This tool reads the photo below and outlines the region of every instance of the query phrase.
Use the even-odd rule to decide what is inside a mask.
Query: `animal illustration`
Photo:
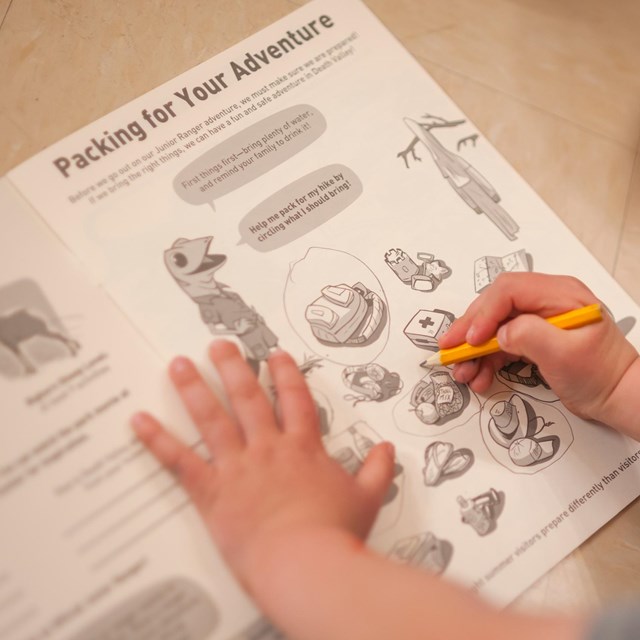
[[[71,355],[75,355],[80,347],[78,342],[57,331],[52,330],[44,319],[26,309],[20,309],[9,314],[0,316],[0,344],[6,348],[20,361],[26,374],[33,374],[38,369],[23,350],[23,345],[30,340],[38,337],[55,341],[65,346]]]
[[[419,142],[425,146],[442,175],[462,200],[478,214],[485,214],[509,240],[515,240],[519,227],[511,217],[499,204],[501,197],[490,183],[465,159],[447,150],[431,131],[432,128],[458,126],[464,120],[450,121],[426,114],[422,123],[410,118],[404,118],[404,122],[415,137],[406,149],[398,153],[398,157],[402,157],[408,169],[408,156],[417,161],[422,161],[414,149]]]
[[[216,281],[215,272],[226,263],[227,255],[207,253],[214,237],[208,236],[194,239],[177,239],[170,248],[164,252],[164,262],[169,272],[179,286],[198,306],[202,320],[214,335],[235,335],[243,346],[247,361],[255,372],[259,373],[260,365],[268,356],[271,349],[277,346],[278,339],[255,309],[246,304],[240,296],[226,285]]]

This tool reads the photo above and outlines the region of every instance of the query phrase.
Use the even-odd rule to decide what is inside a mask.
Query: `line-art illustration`
[[[455,319],[455,315],[450,312],[438,309],[430,310],[421,309],[410,320],[403,330],[404,335],[417,347],[434,351],[438,351],[438,338],[447,331]]]
[[[318,416],[320,432],[321,436],[325,436],[329,433],[334,414],[332,406],[326,395],[314,387],[308,382],[309,389],[315,404]],[[301,372],[308,381],[311,372],[322,367],[322,359],[318,357],[310,356],[304,358],[302,363],[298,367]]]
[[[440,441],[436,441],[426,447],[424,456],[425,462],[423,469],[423,476],[425,485],[435,487],[447,480],[455,479],[466,473],[473,464],[475,459],[473,453],[470,449],[466,448],[455,449],[452,443]]]
[[[315,370],[322,368],[322,358],[315,356],[305,356],[302,362],[298,364],[298,369],[306,379],[309,391],[311,394],[316,408],[320,433],[323,437],[329,434],[331,425],[333,421],[334,413],[331,403],[326,395],[313,386],[309,379],[311,373]],[[280,419],[280,406],[275,386],[270,386],[269,388],[276,416]]]
[[[324,393],[317,389],[310,386],[309,389],[315,404],[317,412],[320,432],[321,437],[327,436],[330,432],[334,417],[334,410],[328,397]]]
[[[452,429],[460,427],[475,419],[480,411],[480,404],[476,395],[468,387],[455,381],[447,368],[430,368],[426,374],[419,379],[409,391],[400,398],[393,408],[393,416],[396,427],[403,432],[419,436],[438,436]]]
[[[344,368],[341,375],[342,381],[353,393],[344,396],[345,400],[352,401],[354,406],[361,402],[382,402],[398,394],[404,385],[398,373],[390,371],[376,362],[363,365],[354,365]]]
[[[370,450],[375,446],[375,442],[353,425],[348,427],[347,431],[352,437],[354,449],[350,447],[344,447],[336,452],[334,456],[347,471],[352,474],[357,473],[365,459],[368,455]],[[399,490],[398,485],[394,482],[391,486],[385,498],[384,504],[391,502],[397,495]],[[403,473],[403,466],[396,462],[394,469],[394,478]]]
[[[36,282],[26,279],[13,282],[0,289],[0,374],[10,378],[35,374],[41,366],[52,360],[75,356],[81,347],[80,343],[69,335],[57,314]]]
[[[493,457],[511,471],[526,473],[534,473],[557,461],[566,451],[573,442],[573,433],[570,425],[563,413],[554,405],[515,393],[501,392],[490,398],[483,407],[481,418],[481,430],[484,441]]]
[[[554,422],[546,422],[542,417],[536,416],[532,405],[520,396],[514,394],[509,400],[495,403],[490,410],[489,433],[493,440],[503,447],[508,448],[511,460],[518,466],[527,466],[543,462],[554,455],[559,448],[560,440],[557,436],[540,436],[541,431],[548,426],[552,426]]]
[[[530,397],[546,403],[550,403],[559,402],[559,398],[551,389],[537,366],[533,363],[518,360],[507,364],[496,372],[495,377],[498,382],[522,396]]]
[[[505,381],[531,388],[541,386],[546,389],[550,389],[549,385],[539,371],[538,367],[534,363],[530,363],[522,361],[516,361],[506,365],[498,371],[498,375]]]
[[[415,151],[419,142],[425,146],[442,175],[462,200],[478,214],[485,214],[509,240],[515,240],[519,227],[513,219],[500,204],[500,196],[491,184],[465,159],[447,150],[432,132],[432,129],[443,127],[453,127],[464,123],[464,120],[450,121],[426,113],[421,122],[405,117],[403,122],[415,136],[409,145],[396,155],[403,159],[407,168],[409,168],[409,157],[415,161],[422,161]]]
[[[474,148],[479,137],[479,134],[471,134],[471,135],[461,138],[457,143],[456,147],[457,151],[461,151],[462,147],[467,145],[467,142],[471,144]]]
[[[209,236],[193,239],[178,238],[170,248],[164,252],[164,262],[169,272],[176,282],[198,307],[203,321],[214,335],[231,335],[236,337],[243,347],[247,361],[255,372],[259,372],[260,364],[278,344],[277,336],[272,332],[254,308],[247,305],[240,296],[226,285],[216,280],[216,271],[226,263],[227,255],[207,253],[214,237]]]
[[[379,280],[368,266],[356,257],[343,251],[321,247],[310,247],[303,258],[291,264],[283,294],[285,312],[293,329],[311,351],[324,359],[343,366],[356,365],[376,361],[388,341],[390,323],[388,302]]]
[[[416,415],[421,422],[428,425],[443,424],[455,418],[461,414],[469,403],[470,397],[470,392],[468,387],[455,381],[448,370],[432,370],[423,377],[414,387],[411,394],[410,403]]]
[[[307,306],[305,317],[314,336],[323,344],[350,346],[366,346],[377,338],[385,324],[387,315],[385,304],[380,296],[360,282],[350,285],[344,283],[324,286],[319,293],[322,294]]]
[[[470,525],[479,536],[484,536],[490,533],[496,529],[498,519],[503,510],[505,499],[504,493],[491,488],[487,491],[476,496],[468,499],[461,496],[457,497],[462,522]]]
[[[488,286],[493,283],[500,273],[507,272],[527,272],[533,270],[533,260],[532,256],[522,249],[502,257],[490,256],[484,256],[477,259],[474,264],[474,281],[476,293],[479,293]]]
[[[403,283],[410,286],[415,291],[432,292],[441,284],[443,280],[451,275],[452,271],[443,260],[438,259],[432,254],[418,251],[416,258],[419,262],[414,261],[406,252],[398,248],[391,248],[384,254],[385,262]]]
[[[358,421],[342,431],[327,439],[325,443],[329,455],[337,461],[348,472],[354,475],[358,472],[369,452],[375,445],[383,440],[365,421]],[[404,481],[404,469],[402,464],[396,461],[393,480],[385,497],[382,509],[376,521],[374,530],[376,533],[392,527],[398,520],[402,506],[402,497]]]
[[[388,557],[402,563],[423,568],[435,575],[440,575],[445,571],[451,559],[453,552],[453,545],[447,540],[437,538],[433,533],[428,531],[403,538],[397,541],[388,553]]]

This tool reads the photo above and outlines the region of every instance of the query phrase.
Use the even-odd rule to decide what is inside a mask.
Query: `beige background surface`
[[[365,0],[368,5],[516,169],[547,202],[622,286],[640,303],[640,4],[634,0],[397,0]],[[305,3],[283,0],[0,0],[0,174],[66,135],[246,37]],[[515,606],[564,610],[601,604],[640,590],[640,503],[636,503],[605,527],[519,599]]]

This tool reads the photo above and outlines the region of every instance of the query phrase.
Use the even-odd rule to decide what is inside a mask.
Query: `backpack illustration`
[[[374,339],[386,320],[386,307],[380,296],[367,288],[363,283],[357,282],[351,286],[346,284],[329,285],[322,288],[320,296],[305,308],[305,317],[314,336],[323,343],[335,345],[353,345],[363,346]]]

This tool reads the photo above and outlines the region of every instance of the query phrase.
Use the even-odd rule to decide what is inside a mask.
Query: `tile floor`
[[[636,0],[443,0],[365,0],[370,7],[480,129],[547,202],[636,301],[640,304],[640,36],[640,3]],[[122,0],[0,0],[0,174],[62,137],[237,42],[304,3],[284,0],[197,0],[133,2]],[[610,523],[520,598],[516,606],[567,609],[602,603],[640,589],[640,506],[638,502]]]

